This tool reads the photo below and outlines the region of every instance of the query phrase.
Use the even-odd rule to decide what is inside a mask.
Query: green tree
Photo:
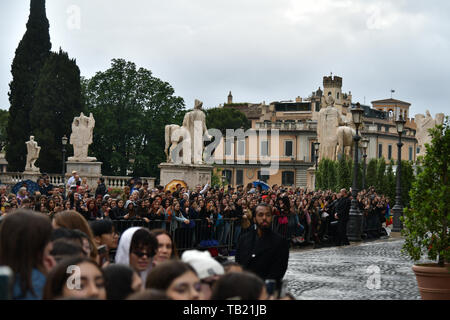
[[[328,169],[329,173],[328,175],[327,191],[328,189],[331,190],[336,191],[337,187],[337,162],[329,160],[328,161]]]
[[[366,179],[366,184],[367,188],[376,186],[377,176],[377,163],[378,165],[377,159],[373,158],[369,161],[367,168]]]
[[[226,129],[233,129],[235,130],[241,128],[245,130],[249,129],[251,126],[251,122],[247,118],[245,114],[238,110],[232,108],[217,107],[217,108],[205,109],[206,119],[206,125],[208,129],[217,129],[221,131],[225,138],[226,133]]]
[[[378,193],[386,193],[386,184],[385,186],[386,178],[385,180],[386,172],[386,162],[384,158],[379,158],[381,159],[378,159],[376,175],[376,182],[375,187]]]
[[[61,172],[62,152],[61,138],[65,135],[70,138],[71,128],[71,124],[74,117],[80,115],[83,109],[80,80],[80,71],[74,59],[69,59],[68,54],[61,50],[57,53],[51,53],[44,66],[41,71],[37,87],[35,91],[35,97],[30,115],[31,132],[35,137],[35,139],[41,147],[41,151],[36,165],[44,172]],[[71,145],[68,145],[68,154],[71,154]]]
[[[424,252],[427,252],[428,259],[438,261],[439,266],[443,267],[445,262],[450,262],[450,236],[449,232],[450,216],[450,199],[449,195],[450,191],[450,122],[448,116],[443,124],[429,130],[432,139],[431,144],[426,144],[426,153],[422,163],[422,172],[417,176],[410,192],[411,200],[411,208],[404,209],[404,216],[402,219],[404,226],[402,233],[405,238],[403,250],[408,253],[411,258],[416,261],[421,259]]]
[[[7,135],[6,158],[8,162],[9,171],[20,171],[24,170],[26,158],[26,147],[25,142],[29,140],[31,129],[29,116],[35,96],[35,89],[37,85],[41,69],[50,53],[51,45],[49,31],[49,23],[46,15],[45,4],[45,0],[31,0],[30,5],[30,14],[26,27],[26,31],[16,50],[11,69],[12,75],[12,80],[10,84],[9,100],[10,104]]]
[[[0,109],[0,150],[1,150],[6,146],[7,140],[7,127],[8,123],[9,113],[7,110]]]
[[[410,196],[409,192],[415,179],[413,165],[412,167],[412,162],[406,160],[402,160],[401,171],[401,176],[402,198],[402,203],[404,207],[409,207],[411,199]]]
[[[82,89],[88,112],[92,112],[96,121],[96,125],[94,129],[93,143],[90,149],[95,157],[103,162],[102,170],[105,175],[126,175],[129,170],[136,176],[159,176],[157,165],[165,160],[164,150],[165,144],[164,125],[182,121],[184,102],[181,97],[174,96],[174,90],[169,83],[163,81],[153,76],[151,71],[143,68],[137,69],[135,64],[121,59],[113,59],[111,66],[107,71],[99,72],[90,79],[82,79]]]
[[[391,201],[391,205],[392,203],[393,205],[395,198],[396,179],[393,170],[394,161],[391,158],[391,160],[388,167],[387,166],[386,179],[386,190],[385,195],[389,197]]]
[[[337,168],[337,188],[338,190],[344,188],[348,190],[351,186],[352,185],[351,174],[351,167],[349,167],[349,162],[344,158],[346,157],[340,157],[342,158],[338,161]]]

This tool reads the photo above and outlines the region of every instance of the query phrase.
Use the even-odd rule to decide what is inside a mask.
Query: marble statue
[[[38,159],[41,148],[34,139],[34,136],[30,136],[30,140],[26,142],[27,150],[25,172],[39,172],[39,168],[35,166],[35,163]]]
[[[92,112],[88,118],[82,112],[79,117],[75,117],[72,123],[72,132],[70,138],[70,142],[73,146],[74,152],[74,156],[68,158],[69,161],[86,162],[94,161],[97,159],[94,157],[88,157],[88,149],[89,145],[93,142],[93,130],[95,125],[95,121]]]
[[[193,110],[185,114],[182,126],[171,124],[165,126],[165,149],[166,161],[169,163],[179,162],[185,164],[204,164],[203,157],[203,137],[206,133],[208,137],[206,125],[206,116],[202,109],[203,103],[196,98]],[[181,150],[182,159],[181,161],[177,158]]]
[[[195,99],[194,110],[187,113],[185,115],[182,126],[187,129],[190,135],[191,141],[191,164],[203,164],[203,138],[204,134],[207,134],[206,121],[206,116],[202,109],[203,102]]]
[[[344,155],[348,159],[352,159],[354,143],[353,138],[356,134],[356,130],[348,126],[340,126],[337,130],[337,142],[336,159],[339,159],[339,155]]]
[[[170,124],[165,126],[165,148],[166,162],[171,163],[175,163],[191,164],[191,147],[190,149],[191,140],[189,132],[185,127],[174,124]],[[181,152],[181,162],[179,158],[180,153],[179,146],[180,142],[182,147]]]
[[[426,151],[425,144],[431,142],[431,137],[429,134],[428,130],[435,127],[437,125],[442,125],[444,121],[444,113],[437,113],[434,120],[428,109],[426,112],[426,117],[422,114],[416,114],[415,117],[416,127],[417,125],[416,134],[416,138],[418,142],[417,145],[420,151],[416,156],[421,156],[425,155]]]
[[[338,143],[338,138],[337,133],[339,126],[344,126],[346,124],[338,110],[334,105],[334,99],[330,94],[326,99],[327,107],[320,110],[318,117],[317,133],[318,137],[319,147],[319,160],[327,158],[327,159],[336,160],[336,147]]]

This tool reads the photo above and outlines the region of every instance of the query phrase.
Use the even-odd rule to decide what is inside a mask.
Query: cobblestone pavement
[[[317,249],[291,250],[288,268],[284,279],[288,281],[287,290],[300,300],[416,300],[421,298],[418,290],[415,276],[412,270],[413,262],[400,252],[404,239],[392,239],[381,240],[348,246]],[[378,266],[380,273],[379,289],[376,288],[377,280],[374,271]]]

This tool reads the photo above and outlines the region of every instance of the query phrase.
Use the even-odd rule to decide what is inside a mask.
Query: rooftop
[[[391,98],[389,99],[377,100],[370,102],[373,104],[401,104],[410,106],[411,104],[407,102]]]

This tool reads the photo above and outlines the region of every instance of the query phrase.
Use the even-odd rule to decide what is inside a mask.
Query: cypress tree
[[[9,171],[23,171],[25,166],[26,156],[26,147],[25,142],[28,141],[31,131],[29,114],[31,110],[34,98],[34,92],[36,87],[41,69],[50,53],[51,45],[49,31],[49,23],[46,15],[45,4],[45,0],[31,0],[30,5],[30,14],[26,27],[26,31],[16,50],[11,69],[13,79],[10,84],[9,98],[10,102],[9,117],[7,131],[7,137],[6,158],[8,162]]]
[[[331,160],[327,160],[329,161],[329,166],[328,185],[328,189],[335,191],[336,191],[337,181],[337,162]]]
[[[391,201],[391,204],[394,203],[395,195],[396,182],[395,175],[393,171],[393,169],[394,161],[391,159],[390,163],[387,169],[386,180],[386,184],[387,190],[384,194],[389,197]]]
[[[369,161],[367,168],[366,179],[366,187],[367,189],[370,187],[374,187],[376,186],[376,182],[377,164],[377,159],[373,158]]]
[[[386,162],[384,158],[380,158],[378,161],[377,172],[376,176],[377,176],[376,180],[377,179],[375,187],[378,193],[386,193],[386,187],[385,183],[386,179],[385,180],[386,172]]]
[[[36,164],[40,168],[42,172],[60,172],[62,161],[62,150],[61,139],[65,134],[69,139],[71,132],[71,124],[74,117],[79,115],[82,111],[82,101],[80,77],[80,70],[76,64],[75,60],[69,59],[68,54],[61,50],[57,53],[51,53],[44,66],[41,71],[37,87],[35,93],[35,98],[30,116],[32,132],[34,133],[35,139],[41,147],[39,159]]]
[[[323,190],[324,189],[323,178],[322,179],[323,173],[323,164],[324,164],[323,160],[321,160],[318,165],[318,167],[316,173],[316,190],[321,189]]]
[[[339,160],[339,161],[337,165],[337,188],[338,190],[344,188],[348,190],[351,186],[351,173],[349,169],[349,164],[347,160],[343,157]]]

